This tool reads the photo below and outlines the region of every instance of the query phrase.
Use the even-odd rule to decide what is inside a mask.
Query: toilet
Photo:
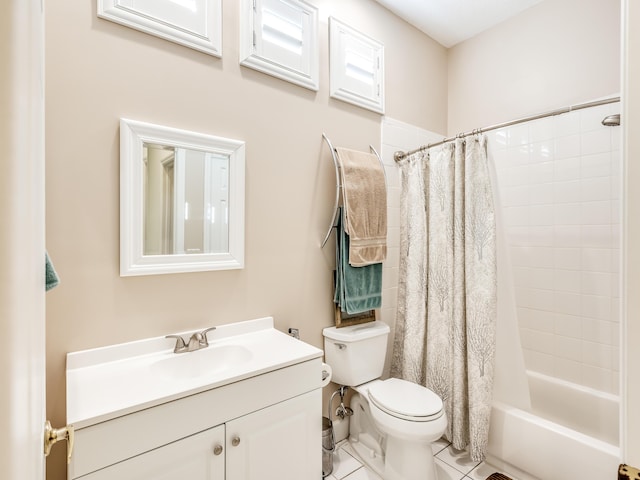
[[[394,378],[380,380],[383,371],[390,328],[383,322],[376,321],[340,328],[332,327],[323,329],[325,361],[331,368],[333,373],[332,382],[353,388],[354,392],[350,405],[353,413],[349,421],[349,443],[363,462],[385,480],[437,480],[431,444],[443,435],[447,422],[444,406],[440,397],[427,388],[405,380]]]

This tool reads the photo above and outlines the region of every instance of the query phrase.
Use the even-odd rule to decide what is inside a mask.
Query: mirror
[[[188,272],[244,268],[244,142],[210,135],[125,119],[120,121],[121,156],[121,259],[120,276]]]

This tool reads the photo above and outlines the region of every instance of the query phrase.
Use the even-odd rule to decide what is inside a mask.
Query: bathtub
[[[521,480],[562,480],[576,478],[583,480],[597,480],[615,478],[620,461],[620,454],[618,444],[619,412],[618,397],[533,372],[527,372],[531,398],[531,411],[525,411],[500,402],[493,402],[487,460],[491,464]]]

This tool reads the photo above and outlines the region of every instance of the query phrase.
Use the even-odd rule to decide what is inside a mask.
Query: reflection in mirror
[[[244,268],[244,142],[125,119],[121,119],[121,276]]]
[[[225,156],[209,152],[180,148],[149,143],[144,143],[143,157],[144,161],[144,255],[223,253],[228,251],[228,181],[229,159]]]

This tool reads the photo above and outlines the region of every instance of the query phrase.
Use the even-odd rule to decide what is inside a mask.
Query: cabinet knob
[[[232,444],[234,447],[239,445],[240,443],[240,438],[236,436],[232,438]]]
[[[220,444],[214,446],[213,451],[214,455],[219,455],[223,452],[223,448]]]

